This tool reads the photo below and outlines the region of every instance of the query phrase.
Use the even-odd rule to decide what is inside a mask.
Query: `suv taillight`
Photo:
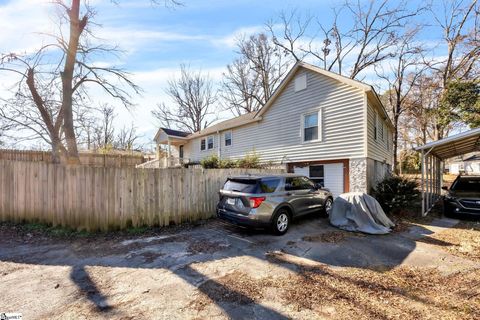
[[[263,197],[250,197],[249,199],[250,207],[253,208],[258,208],[261,204],[267,198]]]

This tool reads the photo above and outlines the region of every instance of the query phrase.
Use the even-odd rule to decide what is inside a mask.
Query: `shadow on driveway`
[[[86,270],[85,266],[97,266],[117,268],[143,268],[168,270],[198,289],[207,296],[231,318],[235,319],[242,318],[237,309],[228,306],[209,291],[204,289],[200,284],[208,280],[218,289],[226,294],[240,297],[265,318],[276,319],[288,319],[285,315],[271,308],[259,304],[249,297],[213,279],[206,279],[204,275],[190,266],[194,263],[208,262],[229,258],[244,256],[250,256],[279,265],[297,273],[301,272],[301,267],[294,262],[280,258],[274,259],[269,258],[270,252],[281,252],[286,255],[310,260],[332,266],[375,269],[380,267],[386,270],[400,265],[416,247],[416,241],[433,232],[420,226],[413,226],[409,231],[379,236],[370,236],[359,234],[349,234],[339,243],[312,242],[304,240],[306,236],[313,236],[333,232],[343,232],[330,226],[326,219],[307,217],[295,222],[285,236],[272,236],[264,231],[243,229],[228,225],[216,220],[210,221],[205,225],[175,234],[161,234],[157,237],[145,238],[140,237],[122,241],[118,240],[105,241],[75,240],[62,243],[54,240],[47,244],[35,243],[12,246],[7,242],[0,240],[0,260],[4,261],[40,265],[64,265],[71,266],[70,279],[75,283],[82,295],[90,301],[97,312],[108,314],[116,309],[108,303],[108,297],[103,294]],[[216,243],[217,247],[214,251],[203,250],[201,244],[208,244]],[[362,285],[376,286],[374,282]],[[198,252],[191,252],[195,247]]]

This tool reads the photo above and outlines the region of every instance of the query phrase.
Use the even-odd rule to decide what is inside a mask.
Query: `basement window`
[[[316,183],[322,184],[321,185],[323,188],[324,186],[324,166],[322,165],[313,165],[309,166],[309,178]]]

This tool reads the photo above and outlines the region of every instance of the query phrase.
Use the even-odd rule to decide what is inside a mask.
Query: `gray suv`
[[[221,219],[237,225],[256,227],[270,227],[275,234],[281,235],[286,233],[292,220],[303,215],[316,212],[328,215],[332,207],[333,199],[331,192],[303,176],[290,174],[282,175],[254,176],[243,176],[228,178],[220,192],[220,198],[217,208],[217,216]]]

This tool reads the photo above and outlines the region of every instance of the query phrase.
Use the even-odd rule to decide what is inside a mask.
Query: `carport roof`
[[[415,150],[419,151],[423,150],[429,152],[434,155],[443,160],[449,158],[480,150],[480,128],[477,128],[455,135],[436,141],[431,142],[424,145],[416,148]]]

